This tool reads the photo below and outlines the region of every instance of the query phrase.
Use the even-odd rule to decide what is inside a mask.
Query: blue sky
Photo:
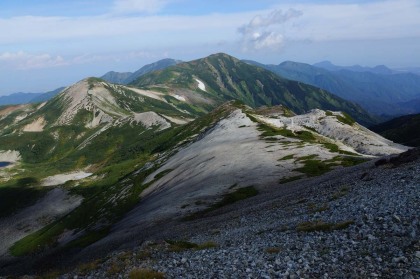
[[[134,71],[146,64],[168,57],[187,61],[218,52],[224,52],[243,59],[251,59],[264,63],[278,64],[286,60],[311,63],[327,60],[340,65],[360,64],[366,66],[384,64],[393,67],[420,67],[420,0],[368,0],[364,1],[302,0],[275,1],[267,0],[114,0],[1,0],[0,5],[0,96],[16,92],[42,92],[71,84],[88,76],[100,76],[110,70],[121,71]]]

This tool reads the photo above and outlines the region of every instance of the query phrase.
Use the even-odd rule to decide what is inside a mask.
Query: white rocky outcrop
[[[12,150],[2,151],[0,149],[0,161],[10,162],[13,163],[19,161],[21,158],[20,152]]]
[[[24,126],[23,129],[24,132],[39,132],[43,131],[46,124],[44,117],[39,117],[31,123]]]
[[[132,122],[143,125],[145,128],[149,128],[153,126],[159,126],[159,130],[163,130],[168,128],[172,126],[171,125],[165,118],[154,112],[150,111],[148,112],[138,113],[134,113],[132,118]]]
[[[198,88],[202,90],[202,91],[206,91],[206,87],[204,83],[200,80],[196,78],[195,80],[196,80],[198,84]]]
[[[92,173],[88,173],[81,171],[76,171],[78,172],[74,172],[63,174],[59,174],[52,176],[50,176],[46,178],[41,181],[42,186],[52,186],[61,185],[71,180],[80,180],[88,177],[92,175]]]
[[[334,143],[338,145],[344,150],[356,152],[361,154],[377,156],[400,153],[409,149],[406,147],[392,142],[356,123],[350,125],[340,122],[337,118],[337,116],[345,117],[341,112],[332,112],[331,115],[327,115],[325,111],[316,109],[305,114],[289,117],[279,116],[275,118],[256,116],[259,120],[279,128],[286,128],[293,131],[308,130],[307,128],[315,129],[318,133],[326,137],[335,141]]]

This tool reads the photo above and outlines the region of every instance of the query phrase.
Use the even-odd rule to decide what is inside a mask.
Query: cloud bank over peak
[[[284,12],[281,10],[275,10],[266,15],[256,15],[249,23],[238,28],[238,31],[242,37],[242,42],[244,51],[249,51],[265,49],[278,50],[284,45],[284,36],[281,31],[283,24],[295,18],[297,18],[303,15],[302,11],[291,8]]]

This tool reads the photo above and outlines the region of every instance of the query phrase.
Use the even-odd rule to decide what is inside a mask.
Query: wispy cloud
[[[236,43],[240,42],[244,50],[263,53],[267,50],[277,50],[291,41],[315,42],[322,41],[392,39],[420,37],[419,19],[420,7],[417,0],[394,0],[378,1],[354,4],[321,4],[305,3],[280,4],[270,10],[224,13],[211,13],[194,16],[152,14],[168,5],[182,0],[115,0],[110,8],[121,13],[110,13],[97,16],[60,17],[46,16],[27,16],[0,18],[0,53],[16,56],[13,65],[20,68],[53,67],[67,63],[82,63],[68,57],[82,56],[86,53],[92,53],[88,59],[98,58],[102,53],[126,53],[137,50],[156,50],[155,53],[170,49],[198,49],[204,45],[213,47],[214,51],[224,51],[218,42],[225,42],[225,46],[235,45],[235,49],[240,49]],[[41,54],[34,54],[34,49],[41,50]],[[133,10],[145,14],[130,14]]]
[[[242,35],[242,39],[244,50],[279,49],[283,45],[284,37],[282,33],[280,32],[278,27],[284,23],[294,18],[300,17],[303,14],[300,10],[290,9],[285,12],[281,10],[275,10],[267,15],[257,15],[247,24],[240,27],[237,31]]]
[[[115,0],[113,10],[113,12],[120,14],[144,13],[155,13],[164,8],[168,4],[174,0],[167,0]]]
[[[121,52],[102,54],[87,53],[85,54],[64,57],[60,55],[52,55],[47,53],[35,54],[22,51],[14,52],[6,52],[0,53],[0,69],[19,70],[25,70],[42,69],[53,68],[72,65],[80,65],[107,62],[117,62],[126,60],[147,59],[157,59],[163,55],[162,53],[158,55],[148,51],[138,50],[140,51]]]
[[[346,3],[340,4],[318,3],[316,4],[312,3],[285,5],[279,5],[278,8],[292,8],[302,11],[302,15],[295,23],[284,30],[284,36],[294,40],[328,41],[341,40],[364,40],[387,39],[394,39],[420,36],[420,19],[418,15],[420,14],[420,6],[418,0],[385,0],[383,1],[368,1],[360,3]]]
[[[48,68],[66,65],[68,63],[60,56],[53,56],[49,54],[32,54],[21,51],[17,52],[10,52],[0,53],[0,60],[4,66],[11,67],[16,69],[23,70],[43,68]]]

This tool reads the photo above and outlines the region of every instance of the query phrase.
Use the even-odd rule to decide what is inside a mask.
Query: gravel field
[[[160,224],[156,230],[150,230],[139,236],[142,241],[139,245],[114,252],[96,261],[81,264],[71,272],[59,278],[129,278],[131,270],[144,269],[156,270],[168,278],[420,278],[419,214],[420,210],[420,167],[419,150],[410,153],[412,162],[401,162],[411,160],[401,159],[375,166],[373,161],[351,168],[337,170],[317,178],[292,182],[276,188],[263,189],[258,196],[222,208],[199,220]],[[173,243],[182,240],[186,242]]]

